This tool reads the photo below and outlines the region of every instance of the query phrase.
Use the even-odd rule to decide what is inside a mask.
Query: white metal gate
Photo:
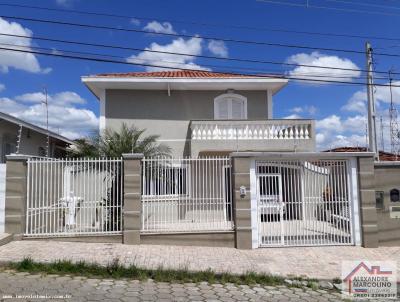
[[[257,190],[259,246],[296,246],[319,245],[350,245],[354,243],[352,225],[351,199],[349,177],[349,165],[347,160],[317,160],[313,161],[299,160],[276,160],[257,162],[256,166]]]
[[[173,232],[184,232],[217,231],[232,230],[233,226],[232,211],[231,178],[231,162],[229,158],[223,157],[206,157],[202,158],[143,158],[142,186],[142,232],[154,233]]]
[[[62,159],[34,158],[28,160],[27,197],[26,226],[25,236],[58,236],[97,235],[117,234],[121,232],[122,202],[123,195],[122,186],[122,159]]]

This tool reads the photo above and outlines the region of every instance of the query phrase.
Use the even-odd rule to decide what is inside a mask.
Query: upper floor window
[[[214,119],[247,119],[247,99],[243,96],[237,94],[231,93],[227,93],[219,96],[215,98],[214,103]]]
[[[390,190],[390,201],[393,202],[399,202],[400,200],[400,193],[398,189],[394,189]]]

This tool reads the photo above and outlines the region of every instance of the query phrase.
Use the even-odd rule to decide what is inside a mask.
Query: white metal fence
[[[123,194],[122,181],[122,159],[47,159],[28,159],[27,197],[26,236],[59,236],[99,234],[103,235],[121,233],[122,199]]]
[[[6,164],[0,164],[0,233],[4,233],[5,221],[5,193],[6,173]]]
[[[266,161],[258,162],[256,166],[257,184],[258,214],[259,242],[261,246],[340,245],[349,245],[353,243],[352,220],[349,169],[347,160],[319,160],[313,161],[297,160],[283,161]]]
[[[158,233],[169,232],[223,231],[233,229],[232,210],[231,163],[229,158],[186,158],[182,159],[162,158],[143,158],[142,185],[142,232]]]

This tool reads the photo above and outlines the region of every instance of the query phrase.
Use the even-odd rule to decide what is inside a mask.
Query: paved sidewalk
[[[0,261],[18,261],[28,256],[37,261],[52,261],[62,259],[68,259],[74,261],[83,260],[87,262],[96,262],[104,265],[117,258],[125,265],[134,264],[140,267],[149,268],[156,268],[160,267],[177,269],[184,268],[195,271],[211,269],[216,272],[244,273],[248,271],[261,272],[285,276],[302,276],[320,279],[332,279],[341,275],[341,260],[386,260],[397,261],[397,275],[400,276],[400,247],[384,247],[372,249],[351,246],[321,247],[268,248],[252,250],[239,250],[232,248],[195,247],[173,246],[141,245],[137,246],[120,244],[47,241],[34,241],[24,240],[12,242],[0,247]]]
[[[329,292],[321,290],[315,291],[310,289],[290,288],[284,286],[274,287],[251,287],[243,285],[239,286],[228,284],[222,285],[218,284],[210,285],[206,283],[194,284],[195,283],[181,284],[160,283],[148,281],[144,282],[137,281],[100,279],[88,279],[80,277],[75,277],[47,275],[32,275],[25,273],[0,272],[0,301],[68,301],[72,302],[87,301],[125,301],[129,302],[142,301],[227,301],[340,301],[340,294],[336,292]],[[15,295],[47,295],[41,299],[26,298],[20,299],[8,299],[8,297],[15,297]]]

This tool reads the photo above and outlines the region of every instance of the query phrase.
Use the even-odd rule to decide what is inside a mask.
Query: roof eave
[[[47,131],[47,130],[35,125],[17,118],[8,114],[6,114],[2,112],[0,112],[0,119],[3,119],[11,123],[17,124],[29,129],[40,133],[46,135],[49,133],[49,136],[56,139],[72,145],[75,143],[71,140],[65,137],[51,131]]]
[[[247,90],[269,89],[264,85],[276,85],[271,88],[274,94],[275,94],[288,84],[288,79],[282,78],[266,78],[262,77],[258,78],[156,78],[158,77],[146,78],[120,77],[109,77],[87,76],[82,76],[81,80],[95,96],[99,99],[102,91],[105,89],[112,89],[115,84],[115,89],[123,89],[123,88],[116,88],[118,84],[119,85],[135,85],[135,87],[125,87],[125,89],[144,89],[142,85],[146,85],[146,89],[152,89],[161,90],[167,87],[162,85],[176,85],[171,89],[176,89],[180,85],[195,85],[208,87],[212,90],[218,90],[216,85],[229,85],[229,87],[234,89],[237,87]],[[255,88],[251,88],[252,85]]]

